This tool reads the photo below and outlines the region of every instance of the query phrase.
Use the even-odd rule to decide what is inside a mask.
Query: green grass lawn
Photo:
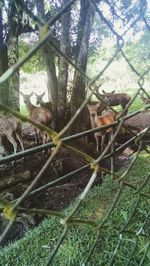
[[[142,101],[140,97],[138,95],[137,97],[130,107],[129,109],[129,113],[136,111],[144,107],[145,106]]]
[[[58,240],[63,230],[63,226],[60,223],[60,219],[52,217],[44,220],[38,227],[26,234],[26,236],[0,251],[0,265],[3,266],[9,265],[14,266],[23,266],[27,265],[34,266],[38,265],[43,266],[46,264],[47,258],[54,249]],[[126,223],[135,207],[138,197],[130,187],[124,187],[118,202],[114,210],[100,231],[98,241],[95,249],[90,259],[89,265],[109,265],[111,259],[119,238],[119,232]],[[83,224],[71,224],[69,228],[67,235],[60,248],[51,265],[57,266],[69,265],[85,265],[83,263],[89,252],[90,248],[94,242],[96,235],[96,230],[92,226]],[[102,185],[91,189],[75,216],[93,220],[99,225],[110,209],[114,201],[119,188],[117,182],[112,180],[110,176],[106,176]],[[115,266],[122,266],[126,265],[129,258],[134,247],[135,240],[134,236],[130,233],[131,231],[136,232],[141,228],[149,212],[150,201],[147,198],[140,196],[139,203],[129,224],[126,229],[129,231],[123,233],[123,237],[117,254]],[[125,181],[129,182],[138,188],[142,185],[147,175],[150,171],[150,156],[143,152],[142,152],[131,170],[128,174]],[[145,249],[148,242],[145,238],[139,237],[131,265],[138,266],[144,254]],[[150,266],[150,254],[148,251],[143,266]],[[150,184],[148,183],[143,187],[142,192],[149,194],[150,192]],[[144,233],[149,234],[150,232],[149,222],[144,228]],[[73,202],[70,207],[63,212],[66,214],[72,209],[76,202]]]

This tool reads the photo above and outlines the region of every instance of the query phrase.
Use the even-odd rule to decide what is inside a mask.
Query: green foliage
[[[56,245],[57,241],[63,230],[62,226],[60,225],[59,220],[55,218],[51,218],[43,221],[38,228],[36,228],[28,233],[24,238],[7,247],[0,251],[1,263],[2,266],[6,265],[19,266],[29,265],[33,266],[38,265],[42,266],[46,264],[46,259],[50,254]],[[88,265],[108,265],[109,263],[118,240],[119,232],[126,223],[134,208],[137,200],[137,194],[134,194],[131,188],[124,187],[123,192],[113,212],[107,221],[104,229],[100,230],[100,235],[96,247]],[[96,230],[88,225],[78,224],[74,225],[70,225],[68,233],[55,258],[52,265],[81,265],[88,253],[96,237]],[[102,185],[91,190],[77,214],[78,217],[86,217],[99,223],[101,222],[112,205],[119,188],[119,185],[108,176],[106,176]],[[126,181],[131,183],[138,187],[140,187],[149,171],[150,171],[149,156],[143,152],[139,157],[132,169],[126,178]],[[134,236],[127,233],[123,233],[123,238],[121,242],[121,245],[118,251],[115,265],[121,266],[125,265],[133,249],[135,241]],[[129,230],[136,232],[140,229],[149,211],[149,205],[146,198],[141,197],[138,207],[127,228]],[[140,237],[133,258],[134,266],[138,266],[142,258],[146,249],[147,243],[142,237]],[[149,252],[145,258],[144,265],[146,266],[150,265]],[[142,191],[142,192],[150,193],[150,186],[148,183]],[[144,227],[145,233],[149,232],[149,226]],[[72,209],[72,204],[66,212]]]
[[[150,34],[148,31],[144,31],[144,32],[138,40],[134,42],[129,42],[126,44],[124,49],[127,56],[130,61],[138,71],[138,72],[142,74],[147,69],[149,65],[150,53],[149,49],[150,45]]]
[[[40,51],[39,51],[33,55],[28,61],[27,63],[22,66],[22,70],[27,73],[34,73],[38,71],[41,71],[45,69],[44,66],[44,64],[42,58],[40,54]],[[21,39],[19,46],[19,57],[21,58],[25,57],[28,52],[34,47],[32,44],[29,44],[22,40]]]

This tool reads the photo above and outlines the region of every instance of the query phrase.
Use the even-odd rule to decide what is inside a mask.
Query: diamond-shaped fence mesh
[[[150,124],[141,131],[136,132],[126,127],[124,123],[127,119],[136,115],[142,113],[150,107],[149,105],[127,115],[123,115],[142,92],[149,99],[148,93],[144,86],[146,77],[149,73],[150,69],[150,65],[145,68],[143,62],[141,62],[144,70],[142,74],[127,56],[124,48],[126,41],[126,34],[139,23],[142,23],[144,29],[150,31],[149,21],[146,13],[149,12],[147,2],[144,0],[139,1],[139,12],[137,16],[131,20],[132,22],[125,26],[122,32],[116,30],[112,20],[107,18],[100,5],[103,2],[109,6],[112,13],[119,18],[119,9],[117,14],[113,1],[99,1],[89,0],[90,4],[99,19],[99,23],[103,23],[111,33],[116,42],[115,46],[116,48],[111,58],[108,59],[106,64],[96,76],[92,79],[85,74],[76,63],[62,52],[54,42],[50,39],[51,31],[50,27],[52,27],[66,10],[76,2],[76,0],[69,1],[59,9],[59,11],[45,23],[43,20],[33,14],[23,2],[18,0],[16,2],[20,7],[38,26],[48,28],[42,38],[35,47],[14,65],[7,70],[0,78],[0,84],[2,84],[14,75],[17,70],[22,66],[48,41],[55,51],[62,57],[82,76],[86,83],[86,89],[90,92],[85,100],[71,118],[67,124],[59,133],[24,116],[19,113],[12,110],[1,102],[0,107],[23,121],[27,121],[39,129],[48,133],[52,141],[49,143],[7,156],[0,159],[0,164],[3,165],[8,162],[13,161],[31,154],[54,147],[49,157],[28,187],[24,191],[21,196],[13,201],[9,202],[1,198],[1,211],[9,221],[2,233],[0,237],[0,243],[6,238],[19,214],[39,214],[44,216],[55,216],[61,220],[59,226],[62,230],[58,229],[57,242],[44,257],[45,265],[50,265],[61,251],[65,242],[68,237],[68,232],[71,224],[75,227],[80,225],[79,231],[82,235],[82,228],[86,238],[85,227],[90,226],[91,230],[91,242],[87,244],[86,252],[84,252],[80,265],[95,265],[92,260],[95,255],[95,250],[99,247],[101,255],[98,265],[125,265],[150,265],[150,259],[149,255],[150,249],[150,233],[149,229],[150,221],[150,214],[147,207],[146,215],[143,214],[142,221],[136,229],[133,225],[133,221],[139,218],[135,217],[142,202],[149,204],[150,195],[147,189],[149,182],[150,172],[146,176],[143,172],[143,182],[138,186],[126,180],[126,178],[134,166],[142,150],[149,156],[149,150],[144,141],[144,137],[149,131]],[[87,104],[92,95],[96,92],[97,86],[104,74],[118,56],[121,56],[126,62],[137,79],[137,89],[129,102],[123,111],[118,116],[116,121],[103,127],[93,129],[68,136],[69,129],[80,119],[80,113]],[[85,169],[89,169],[92,174],[82,192],[67,212],[57,212],[49,210],[25,208],[21,207],[25,200],[30,197],[34,198],[40,191],[46,191],[47,188],[54,187]],[[80,207],[84,208],[84,201],[93,184],[100,172],[107,173],[111,175],[114,184],[118,184],[117,193],[108,211],[103,218],[99,222],[91,217],[82,217],[78,216],[78,211]],[[79,158],[83,159],[88,163],[83,166],[44,185],[35,188],[36,184],[40,181],[43,175],[62,147],[74,152]],[[106,147],[98,157],[94,159],[79,149],[73,147],[69,142],[74,140],[110,127],[112,127],[111,139]],[[119,174],[114,171],[114,157],[119,151],[128,146],[131,142],[135,142],[137,147],[137,151],[135,155],[124,171]],[[131,196],[131,202],[133,196],[133,204],[124,224],[120,224],[119,220],[113,226],[110,222],[110,218],[116,210],[116,206],[119,206],[121,201],[124,200],[123,196],[125,190],[130,190]],[[131,137],[119,147],[115,148],[114,143],[118,135],[119,131],[122,127],[126,130],[131,133]],[[106,158],[111,158],[111,172],[100,166],[101,162]],[[126,247],[127,253],[126,258],[122,258],[122,264],[117,264],[117,259],[124,245]],[[112,245],[109,236],[110,230],[114,236],[116,245]],[[140,244],[143,248],[141,252],[137,253],[137,246]],[[70,263],[68,259],[68,265],[79,265],[78,262]],[[107,233],[107,244],[105,241],[103,233]],[[124,211],[120,208],[121,215],[126,215]],[[104,243],[105,248],[101,250],[102,243]],[[27,265],[22,261],[19,265]],[[10,264],[6,262],[6,265],[13,265],[13,262]],[[38,265],[31,262],[30,265]],[[127,251],[127,245],[130,247]],[[106,105],[110,106],[107,101]],[[46,238],[49,239],[49,234]],[[137,255],[137,260],[134,259]]]

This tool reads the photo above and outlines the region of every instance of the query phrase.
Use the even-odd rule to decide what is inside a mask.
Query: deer
[[[0,117],[0,134],[1,136],[5,135],[10,143],[12,144],[14,152],[15,155],[17,151],[17,141],[15,140],[18,140],[20,144],[22,151],[24,151],[24,147],[22,138],[21,133],[21,121],[16,118],[10,115],[8,115]]]
[[[97,105],[91,105],[87,104],[87,106],[90,116],[91,123],[92,129],[95,128],[100,127],[111,124],[112,123],[115,121],[117,114],[118,113],[111,111],[113,110],[108,110],[104,112],[99,116],[97,114],[100,103],[95,104]],[[95,138],[96,142],[96,149],[98,154],[99,152],[99,144],[100,140],[99,140],[101,137],[101,153],[104,149],[104,144],[105,138],[107,133],[110,133],[112,129],[110,128],[106,129],[105,131],[105,129],[99,132],[94,133]]]
[[[143,94],[140,94],[141,100],[142,100],[144,104],[150,104],[150,97],[148,98],[144,97]]]
[[[33,120],[46,126],[49,127],[51,126],[52,120],[53,119],[52,114],[48,109],[41,107],[36,106],[32,104],[30,99],[33,94],[33,92],[28,95],[27,95],[22,92],[20,92],[24,100],[24,102],[29,113],[29,117]],[[40,130],[36,128],[34,128],[35,137],[35,141],[38,146],[40,134]],[[47,134],[43,133],[45,134],[42,133],[42,142],[43,144],[47,142]]]
[[[104,97],[106,101],[107,102],[111,105],[109,106],[116,106],[121,105],[123,111],[124,109],[131,99],[131,96],[129,94],[125,93],[115,93],[115,90],[113,90],[113,91],[109,93],[103,90],[102,90]],[[127,114],[127,112],[123,113],[126,114]]]
[[[44,102],[43,99],[44,94],[45,96],[45,91],[40,95],[39,95],[36,93],[35,92],[36,98],[36,104],[41,106],[42,107],[48,109],[52,114],[52,104],[49,100],[49,102]]]

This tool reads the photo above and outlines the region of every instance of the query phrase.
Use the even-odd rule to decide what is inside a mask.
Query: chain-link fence
[[[137,231],[129,229],[131,221],[135,216],[136,212],[141,201],[149,200],[150,196],[144,189],[147,185],[149,181],[150,174],[143,176],[143,183],[138,187],[125,180],[143,148],[148,155],[149,151],[144,142],[144,138],[149,130],[149,125],[144,129],[137,133],[124,127],[132,133],[131,138],[115,149],[114,143],[122,126],[125,126],[124,122],[129,118],[141,113],[150,107],[149,105],[137,111],[124,116],[120,113],[116,121],[112,124],[82,132],[71,136],[63,137],[68,130],[79,117],[82,110],[86,105],[97,88],[95,84],[102,76],[118,55],[122,56],[138,78],[138,87],[132,98],[126,106],[124,112],[128,109],[140,93],[144,93],[149,99],[149,95],[144,87],[145,77],[149,72],[150,66],[141,74],[134,66],[124,51],[125,37],[129,30],[135,26],[139,21],[143,23],[145,27],[149,32],[150,28],[146,15],[147,9],[147,2],[143,0],[139,1],[139,14],[125,30],[121,35],[114,29],[113,25],[104,15],[100,9],[96,1],[90,0],[90,5],[98,15],[100,20],[106,25],[116,39],[116,50],[111,58],[107,62],[103,69],[92,80],[69,58],[61,51],[58,48],[53,41],[49,38],[51,34],[51,30],[47,30],[44,36],[32,50],[24,58],[19,60],[15,65],[7,70],[0,78],[0,85],[7,80],[43,46],[48,40],[55,51],[77,70],[86,82],[88,88],[91,92],[90,94],[75,113],[65,127],[58,133],[53,130],[42,125],[24,116],[17,112],[13,111],[7,106],[0,103],[1,108],[2,108],[23,121],[27,121],[41,130],[47,132],[50,136],[52,142],[4,157],[0,159],[0,164],[4,164],[10,161],[16,160],[20,158],[25,157],[32,153],[36,153],[40,151],[55,147],[50,156],[44,165],[28,187],[20,197],[14,201],[8,203],[5,199],[0,199],[1,209],[9,222],[2,234],[0,238],[1,243],[9,233],[19,213],[29,213],[60,217],[63,230],[62,234],[56,236],[58,240],[56,245],[49,256],[46,259],[46,265],[49,265],[59,251],[65,240],[70,224],[75,223],[85,225],[91,225],[95,231],[95,239],[88,247],[89,250],[86,255],[83,264],[93,265],[90,261],[92,254],[94,257],[94,251],[98,244],[102,232],[106,231],[109,227],[109,220],[112,213],[115,212],[115,207],[119,202],[124,190],[130,188],[137,195],[137,199],[129,216],[127,217],[125,225],[119,226],[116,223],[112,229],[117,237],[116,247],[112,247],[110,260],[108,261],[108,265],[114,265],[117,256],[125,238],[128,237],[132,243],[131,253],[126,261],[126,265],[149,265],[144,263],[149,253],[150,241],[150,235],[148,231],[145,232],[145,227],[149,226],[149,211]],[[89,169],[92,173],[91,177],[82,192],[79,196],[74,205],[67,215],[62,212],[54,212],[50,210],[39,210],[26,208],[22,208],[21,205],[28,197],[33,197],[38,193],[61,183],[61,182],[73,177],[76,173],[80,173],[84,169]],[[93,220],[86,217],[82,218],[77,217],[77,212],[79,208],[84,201],[99,172],[110,173],[114,181],[118,184],[118,191],[113,203],[109,210],[103,219],[99,224]],[[85,160],[87,164],[74,171],[62,176],[55,180],[35,189],[35,186],[40,180],[50,164],[59,152],[61,147],[64,147],[71,151],[75,152],[76,156]],[[110,127],[114,128],[111,140],[101,154],[95,159],[80,150],[75,148],[69,144],[71,140],[75,140],[92,133],[109,128]],[[124,148],[134,141],[138,147],[136,154],[126,169],[121,175],[114,172],[114,156]],[[19,6],[27,13],[30,18],[42,27],[48,26],[52,26],[68,8],[76,2],[76,0],[68,0],[67,4],[62,7],[46,24],[40,18],[35,16],[21,1],[16,1]],[[140,260],[139,264],[134,264],[134,257],[137,245],[141,238],[146,242],[144,253]],[[100,166],[101,161],[106,158],[111,158],[111,172]],[[114,13],[113,5],[108,1],[111,9]],[[103,265],[101,261],[99,265]]]

